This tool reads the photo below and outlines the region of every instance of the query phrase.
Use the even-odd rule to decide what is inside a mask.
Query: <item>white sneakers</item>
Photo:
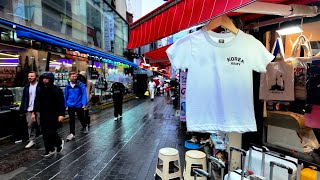
[[[122,118],[121,114],[119,117],[115,117],[114,120],[115,121],[123,119]]]
[[[88,133],[89,133],[88,125],[87,125],[82,132],[83,133],[87,134]]]
[[[54,149],[56,150],[52,151],[51,151],[42,155],[42,157],[47,158],[48,158],[56,154],[57,153],[61,152],[63,150],[64,144],[64,140],[61,140],[61,145],[58,147]]]
[[[23,141],[21,140],[17,140],[16,139],[15,144],[21,143]]]
[[[52,151],[51,151],[48,153],[43,154],[42,157],[48,158],[56,154],[56,150]]]
[[[30,142],[25,146],[26,149],[30,148],[35,145],[34,141],[32,140],[28,141]]]
[[[75,135],[73,135],[72,133],[68,135],[66,139],[68,140],[66,141],[71,141],[71,140],[75,139]]]

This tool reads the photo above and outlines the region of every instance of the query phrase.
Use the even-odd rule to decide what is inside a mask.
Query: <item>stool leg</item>
[[[180,158],[178,158],[178,164],[179,170],[180,174],[179,172],[180,180],[182,180],[182,173],[181,169]]]
[[[159,157],[158,157],[155,170],[154,176],[156,179],[157,174],[157,170],[159,165]]]
[[[165,161],[163,161],[163,169],[162,173],[163,171],[163,175],[162,179],[164,180],[168,179],[169,171],[169,162]]]

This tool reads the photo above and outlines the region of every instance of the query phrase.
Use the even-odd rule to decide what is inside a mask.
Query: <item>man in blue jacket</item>
[[[84,119],[84,108],[85,108],[87,104],[86,89],[85,85],[81,82],[77,80],[77,74],[74,72],[70,72],[69,75],[69,83],[66,85],[64,94],[66,110],[68,111],[69,117],[70,133],[67,137],[67,141],[73,140],[75,137],[75,113],[77,113],[77,116],[81,123],[82,127],[82,131],[86,133],[88,132],[88,126]]]
[[[36,131],[36,126],[40,127],[40,113],[36,111],[35,118],[32,118],[32,113],[34,109],[34,104],[36,96],[36,93],[41,89],[38,85],[38,80],[37,82],[38,75],[36,72],[32,71],[31,70],[28,74],[28,78],[29,84],[24,87],[23,92],[20,109],[21,112],[25,113],[28,127],[29,143],[24,147],[26,148],[30,148],[35,145]]]

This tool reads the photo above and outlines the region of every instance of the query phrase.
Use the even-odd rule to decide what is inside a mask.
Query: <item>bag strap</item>
[[[280,54],[280,56],[283,61],[285,59],[284,50],[283,43],[281,38],[277,38],[273,46],[271,54],[272,53],[275,57],[273,61],[275,60],[278,54],[279,52]]]
[[[291,52],[291,57],[297,57],[298,51],[301,49],[303,49],[305,53],[305,56],[308,57],[312,57],[312,54],[310,42],[308,40],[304,35],[300,35],[293,44]]]

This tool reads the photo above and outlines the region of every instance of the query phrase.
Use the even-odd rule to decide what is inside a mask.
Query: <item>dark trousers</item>
[[[85,127],[87,126],[87,124],[84,120],[84,110],[85,109],[81,108],[68,107],[69,120],[70,130],[70,134],[71,132],[74,136],[75,134],[75,114],[77,111],[77,116],[80,121],[82,126]]]
[[[12,112],[12,116],[15,119],[14,134],[15,141],[16,140],[21,140],[25,141],[28,140],[28,133],[27,128],[26,117],[23,113],[23,115],[17,112]],[[5,120],[6,116],[5,118],[1,117],[0,118],[1,120]],[[11,117],[11,116],[6,117],[8,118]]]
[[[114,108],[114,117],[122,116],[122,111],[123,97],[115,97],[113,98]]]
[[[84,120],[87,125],[90,125],[90,121],[89,110],[84,110]]]
[[[62,142],[57,132],[58,126],[59,126],[58,117],[56,114],[57,113],[45,112],[40,113],[40,123],[43,135],[43,138],[46,152],[54,151],[55,150],[54,147],[60,147]]]

